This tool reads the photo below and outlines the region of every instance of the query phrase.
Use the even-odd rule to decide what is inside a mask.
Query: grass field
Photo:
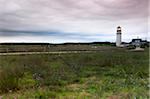
[[[149,62],[148,49],[143,52],[132,52],[125,49],[113,50],[109,49],[111,50],[107,50],[96,52],[89,53],[83,54],[85,53],[65,54],[59,54],[35,55],[31,55],[9,56],[0,56],[0,96],[4,98],[11,99],[15,97],[18,99],[61,99],[149,99],[149,65],[148,67]]]
[[[105,49],[106,50],[115,49],[115,47],[110,45],[101,45],[103,44],[99,45],[98,44],[96,45],[82,45],[78,44],[72,45],[71,44],[65,45],[1,45],[0,43],[0,53],[4,53],[15,52],[46,52],[51,51],[51,52],[55,51],[53,52],[58,51],[100,51]]]

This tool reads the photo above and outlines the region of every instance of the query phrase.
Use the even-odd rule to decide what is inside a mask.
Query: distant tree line
[[[108,45],[115,46],[115,43],[113,42],[92,42],[80,43],[82,42],[76,43],[70,42],[68,43],[0,43],[0,45]]]

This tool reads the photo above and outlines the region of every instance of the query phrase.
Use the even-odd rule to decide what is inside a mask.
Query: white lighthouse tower
[[[116,45],[117,47],[121,47],[121,38],[122,40],[121,35],[121,27],[119,26],[118,25],[117,30],[116,41]]]

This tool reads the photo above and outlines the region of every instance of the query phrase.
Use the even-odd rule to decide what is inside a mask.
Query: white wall
[[[116,40],[116,46],[120,46],[121,44],[121,33],[117,33]]]

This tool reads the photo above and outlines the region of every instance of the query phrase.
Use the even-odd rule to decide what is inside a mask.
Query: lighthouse
[[[121,47],[121,27],[119,25],[117,28],[116,41],[116,45],[117,47]]]

